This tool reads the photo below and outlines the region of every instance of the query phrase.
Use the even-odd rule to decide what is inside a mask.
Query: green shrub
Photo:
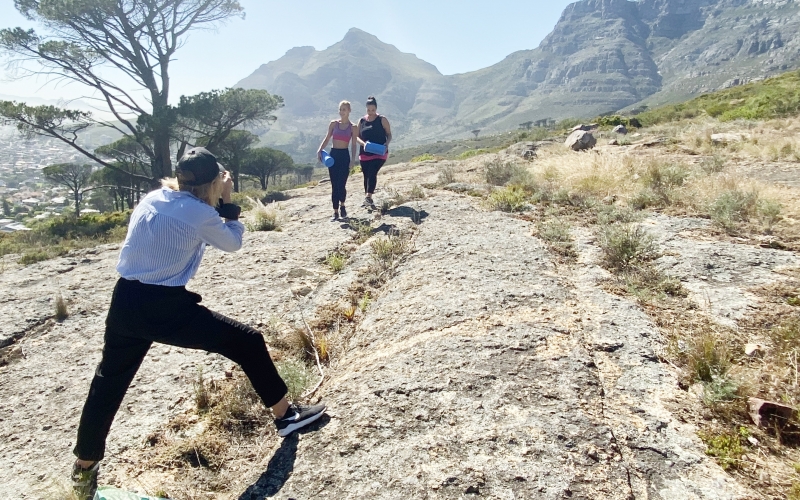
[[[623,270],[634,264],[647,262],[655,259],[658,255],[654,238],[638,225],[612,225],[600,227],[599,244],[604,254],[603,258],[605,266],[610,269]]]
[[[333,252],[328,254],[325,260],[325,262],[334,273],[338,273],[344,269],[346,262],[346,257],[339,252]]]
[[[767,232],[771,232],[773,227],[781,218],[782,205],[778,202],[771,200],[762,200],[764,199],[758,201],[757,208],[757,214]]]
[[[424,154],[411,158],[411,162],[420,162],[434,160],[435,160],[439,159],[435,156],[429,153],[424,153]]]
[[[642,214],[627,207],[620,207],[616,205],[600,205],[597,211],[597,220],[598,224],[605,225],[617,223],[627,224],[640,221],[642,217]]]
[[[467,159],[476,156],[480,155],[487,154],[490,152],[488,149],[475,149],[473,150],[468,150],[463,152],[459,155],[459,159]]]
[[[288,391],[286,398],[290,401],[295,400],[301,396],[311,384],[313,378],[313,374],[307,365],[302,361],[291,359],[285,359],[275,363],[278,373],[288,387]]]
[[[526,168],[511,162],[506,162],[498,160],[494,160],[484,164],[484,174],[486,182],[491,185],[500,186],[506,185],[515,178],[526,178],[530,176]]]
[[[571,227],[568,222],[557,219],[552,219],[545,222],[537,224],[537,235],[549,244],[550,249],[562,256],[571,258],[577,255],[574,249],[571,233]]]
[[[744,192],[737,189],[735,189],[724,192],[712,202],[709,208],[709,213],[713,222],[730,234],[736,234],[739,223],[748,220],[750,216],[756,213],[758,205],[758,194],[755,192]]]
[[[704,431],[698,433],[699,436],[707,446],[706,454],[715,457],[723,470],[735,469],[739,467],[742,456],[745,452],[741,439],[740,433],[727,431],[717,433]]]
[[[488,197],[488,203],[491,209],[507,212],[521,212],[526,206],[530,198],[529,194],[521,187],[517,185],[513,185],[494,190]]]
[[[26,251],[20,258],[18,262],[23,265],[28,265],[47,260],[56,256],[49,253],[45,251]]]
[[[121,226],[127,226],[130,218],[130,211],[126,212],[113,212],[102,214],[87,214],[77,218],[70,216],[66,216],[53,218],[44,223],[40,228],[41,231],[58,238],[70,239],[79,238],[98,238],[106,235],[111,229]]]

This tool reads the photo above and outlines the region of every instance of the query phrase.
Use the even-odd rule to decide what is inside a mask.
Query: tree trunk
[[[74,191],[75,211],[76,218],[80,218],[80,199],[81,197],[79,191],[75,190],[77,191]]]
[[[154,187],[158,187],[160,179],[172,176],[172,163],[170,147],[170,131],[172,123],[172,113],[169,111],[167,103],[167,89],[163,89],[161,94],[157,94],[151,88],[151,95],[153,99],[152,132],[152,136],[154,156],[152,167],[152,174]]]
[[[266,175],[261,175],[263,176],[259,176],[259,179],[261,184],[262,190],[266,191],[268,186],[268,179]]]
[[[233,181],[233,190],[234,192],[238,192],[240,191],[239,182],[239,175],[238,168],[231,168],[231,173]]]

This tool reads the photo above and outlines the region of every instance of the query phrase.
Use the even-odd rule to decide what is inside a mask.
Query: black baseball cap
[[[216,157],[206,149],[202,147],[196,147],[187,151],[179,161],[176,168],[176,174],[180,183],[191,186],[198,186],[209,183],[215,179],[219,174],[225,172],[224,167],[218,163]]]

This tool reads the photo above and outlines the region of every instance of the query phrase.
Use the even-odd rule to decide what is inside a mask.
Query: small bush
[[[665,296],[678,297],[684,297],[688,294],[678,279],[672,276],[667,275],[662,272],[656,267],[650,263],[642,263],[629,266],[621,272],[620,277],[627,292],[634,296],[641,301],[646,303],[655,300],[662,300]]]
[[[768,233],[771,232],[773,227],[781,218],[782,205],[778,202],[771,200],[759,200],[757,204],[757,213],[765,229]]]
[[[288,388],[288,392],[286,396],[289,401],[293,401],[299,398],[308,388],[311,384],[313,377],[312,372],[306,364],[301,361],[292,359],[287,359],[275,363],[279,374],[286,384]]]
[[[372,256],[379,269],[384,270],[392,269],[397,261],[410,249],[410,240],[402,235],[398,234],[375,239],[370,245]]]
[[[739,467],[742,456],[745,452],[741,440],[740,434],[733,432],[721,432],[717,433],[711,432],[701,432],[697,434],[707,446],[706,454],[715,457],[723,470],[735,469]]]
[[[62,293],[58,292],[55,298],[55,319],[60,322],[68,318],[69,314],[66,302],[63,298]]]
[[[198,370],[197,376],[193,382],[193,386],[195,406],[197,410],[203,412],[209,409],[211,402],[210,395],[204,379],[204,374],[201,366]]]
[[[28,265],[47,260],[54,256],[45,251],[28,251],[23,254],[20,258],[18,262],[23,265]]]
[[[731,401],[737,399],[740,387],[736,381],[726,375],[712,376],[712,381],[704,384],[703,400],[706,405],[713,407],[720,403]]]
[[[723,193],[710,204],[709,211],[712,221],[728,233],[733,234],[737,232],[739,223],[748,220],[750,216],[756,213],[758,204],[758,194],[755,192],[744,192],[737,189],[732,189]]]
[[[332,252],[327,255],[325,262],[334,273],[338,273],[344,269],[346,262],[346,257],[342,254],[338,252]]]
[[[526,207],[530,198],[529,194],[522,188],[516,185],[512,185],[504,188],[494,190],[489,196],[487,201],[491,209],[507,212],[520,212]]]
[[[710,158],[704,158],[700,164],[701,170],[707,174],[713,174],[721,172],[725,169],[725,159],[719,155],[715,155]]]
[[[277,231],[281,229],[282,222],[279,210],[265,205],[259,200],[254,200],[254,208],[252,212],[253,221],[246,224],[250,231]]]
[[[634,264],[650,261],[658,257],[654,238],[638,225],[612,225],[602,227],[599,236],[599,244],[604,254],[604,264],[611,269],[622,270]]]
[[[364,221],[354,218],[350,218],[348,222],[350,229],[354,231],[354,238],[357,243],[361,244],[367,241],[372,235],[373,229],[368,221]]]
[[[643,216],[639,213],[626,207],[621,207],[614,205],[601,205],[597,211],[597,220],[598,224],[605,225],[617,223],[627,224],[640,221]]]
[[[525,167],[509,162],[505,162],[498,160],[487,162],[484,166],[484,174],[486,182],[491,185],[500,186],[505,185],[515,178],[527,178],[529,175]]]
[[[369,291],[365,291],[364,294],[360,300],[358,304],[358,308],[362,313],[366,311],[371,303],[372,302]]]
[[[553,219],[546,222],[537,224],[537,235],[546,242],[551,250],[564,257],[572,258],[577,255],[574,249],[570,226],[567,222],[557,219]]]
[[[455,170],[453,166],[448,164],[443,166],[439,168],[438,178],[437,183],[440,185],[447,185],[452,184],[456,182]]]
[[[707,331],[701,333],[695,338],[689,340],[686,350],[683,354],[690,369],[693,379],[705,383],[712,383],[717,378],[725,376],[730,368],[731,364],[730,352],[722,341],[717,338],[712,332]]]
[[[427,198],[425,191],[421,186],[415,184],[412,188],[408,195],[408,200],[423,200]]]

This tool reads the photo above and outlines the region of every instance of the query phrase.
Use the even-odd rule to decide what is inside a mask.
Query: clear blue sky
[[[263,64],[281,57],[288,49],[298,46],[313,46],[319,51],[338,42],[352,26],[376,35],[380,39],[435,65],[444,74],[461,73],[480,69],[498,62],[514,51],[535,48],[553,28],[565,6],[575,0],[534,1],[530,0],[373,0],[367,2],[304,0],[284,1],[240,0],[246,11],[246,20],[234,19],[215,31],[194,31],[172,65],[172,100],[202,91],[231,86]],[[0,94],[49,98],[78,97],[82,91],[74,85],[58,88],[48,84],[42,87],[43,81],[9,81],[7,71],[0,66]],[[0,0],[0,28],[20,26],[35,28],[14,9],[12,0]]]

